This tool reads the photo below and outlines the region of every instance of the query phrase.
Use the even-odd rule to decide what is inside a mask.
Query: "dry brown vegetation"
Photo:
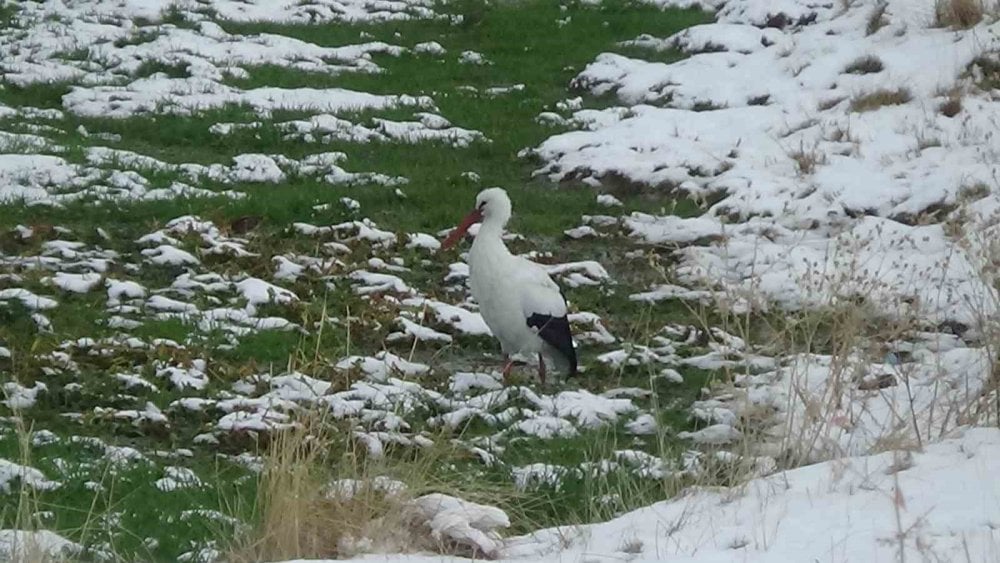
[[[871,55],[860,57],[847,66],[844,71],[845,73],[854,74],[868,74],[881,72],[884,68],[882,61],[878,57]]]
[[[9,511],[13,513],[13,527],[10,531],[16,533],[6,542],[0,543],[0,560],[7,556],[20,563],[55,563],[68,560],[46,546],[33,534],[46,529],[40,517],[41,504],[35,489],[26,478],[20,478],[16,490],[16,503],[0,505],[0,515],[4,515]],[[31,448],[31,439],[32,431],[19,415],[14,418],[20,457],[17,462],[23,467],[32,467]],[[7,398],[5,393],[0,388],[0,398]]]
[[[820,101],[817,106],[819,110],[824,111],[831,109],[835,107],[842,102],[846,98],[842,97],[834,97],[829,99]]]
[[[938,0],[935,5],[935,21],[938,26],[959,29],[968,29],[982,21],[986,12],[986,7],[983,0]]]
[[[789,156],[796,164],[797,171],[802,177],[813,173],[818,166],[826,162],[826,156],[816,148],[808,149],[804,146],[800,145],[798,149],[790,153]]]
[[[917,450],[963,424],[1000,424],[1000,328],[995,317],[996,295],[982,295],[980,303],[970,303],[980,318],[971,327],[955,328],[947,323],[936,326],[929,321],[918,300],[900,300],[898,314],[890,318],[880,315],[867,303],[867,296],[886,291],[875,280],[862,287],[855,287],[858,264],[848,266],[842,277],[827,280],[833,296],[827,304],[799,311],[784,311],[775,315],[750,313],[733,315],[716,322],[728,332],[745,340],[756,353],[776,358],[789,381],[787,414],[745,408],[745,383],[718,381],[712,395],[739,407],[740,428],[747,440],[744,451],[756,456],[765,453],[776,458],[781,468],[792,468],[821,459],[815,456],[836,455],[836,444],[829,438],[849,427],[871,407],[878,408],[878,397],[892,388],[903,401],[893,405],[892,418],[870,448],[869,452]],[[945,333],[958,330],[970,347],[982,349],[984,361],[994,357],[993,377],[978,390],[937,395],[929,402],[915,397],[917,386],[926,385],[928,376],[906,358],[905,346],[896,360],[895,344],[911,341],[927,330]],[[992,229],[969,231],[970,215],[962,212],[974,208],[977,200],[991,193],[988,185],[978,183],[961,188],[957,209],[951,206],[941,208],[948,218],[943,224],[978,269],[977,276],[988,287],[1000,288],[1000,246]],[[829,370],[822,387],[816,388],[815,374],[810,375],[810,354],[827,358]],[[726,299],[764,300],[751,287],[749,295],[738,290]],[[946,369],[939,370],[939,385],[954,385]],[[883,370],[868,370],[869,365],[893,366]],[[989,225],[1000,225],[1000,215],[988,220]]]
[[[907,103],[912,99],[912,95],[908,89],[904,88],[898,88],[894,90],[882,89],[855,97],[851,102],[850,106],[850,110],[854,112],[864,112],[876,110],[882,107],[890,105],[899,105]]]
[[[370,541],[390,545],[394,536],[405,532],[402,507],[409,498],[409,490],[386,492],[373,485],[370,466],[351,451],[341,460],[330,460],[330,439],[321,422],[312,421],[276,433],[268,446],[263,470],[260,474],[256,511],[256,525],[243,537],[238,539],[227,560],[244,562],[301,558],[333,558],[354,555],[358,541]],[[357,486],[340,492],[330,486],[339,471],[357,480]]]
[[[875,7],[869,16],[866,28],[866,35],[870,36],[874,34],[888,23],[885,17],[885,13],[887,8],[887,2],[881,0]]]
[[[265,465],[259,475],[253,523],[232,541],[222,539],[230,545],[225,560],[237,562],[348,558],[371,552],[393,553],[428,551],[474,557],[486,555],[478,551],[476,546],[443,537],[435,537],[428,526],[434,512],[428,513],[428,499],[439,493],[474,503],[511,508],[520,494],[510,486],[500,488],[484,483],[458,483],[441,480],[440,466],[457,455],[450,441],[443,437],[411,458],[397,459],[372,455],[363,444],[343,437],[317,412],[303,413],[296,426],[273,432],[263,457]]]
[[[962,111],[962,102],[960,96],[952,96],[940,104],[938,109],[941,114],[949,118],[954,117]]]
[[[985,54],[978,57],[970,63],[967,73],[972,79],[978,88],[988,92],[1000,89],[1000,56],[993,54]]]

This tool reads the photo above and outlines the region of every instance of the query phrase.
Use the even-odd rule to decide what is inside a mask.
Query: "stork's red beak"
[[[442,250],[447,250],[456,244],[467,232],[472,225],[483,220],[482,212],[478,209],[473,209],[449,235],[442,243]]]

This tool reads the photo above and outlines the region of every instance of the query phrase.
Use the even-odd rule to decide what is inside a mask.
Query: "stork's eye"
[[[483,210],[486,205],[486,201],[482,201],[484,202],[479,203],[478,208],[480,211]]]

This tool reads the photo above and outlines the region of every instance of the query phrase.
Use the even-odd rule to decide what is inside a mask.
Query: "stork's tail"
[[[561,350],[554,350],[553,356],[557,369],[564,373],[569,377],[573,377],[577,375],[578,369],[578,364],[575,349],[570,346],[568,353]]]
[[[536,329],[539,336],[546,344],[548,348],[548,355],[552,358],[558,369],[569,377],[576,376],[578,368],[576,352],[567,316],[560,317],[538,314],[533,314],[527,320],[528,325]]]

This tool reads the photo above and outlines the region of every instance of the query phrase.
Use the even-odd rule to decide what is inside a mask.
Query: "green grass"
[[[560,28],[554,21],[565,16],[554,3],[531,1],[481,6],[474,3],[464,8],[474,13],[469,24],[456,27],[444,22],[403,22],[387,26],[333,24],[312,26],[223,23],[227,31],[240,34],[277,33],[332,46],[353,42],[365,31],[378,40],[409,45],[430,40],[440,41],[448,51],[444,61],[421,55],[374,56],[387,73],[324,75],[271,66],[250,68],[250,78],[232,82],[239,87],[283,86],[337,87],[377,93],[433,96],[442,114],[457,125],[481,131],[494,142],[462,149],[430,144],[415,145],[381,144],[363,147],[348,143],[321,145],[282,142],[265,128],[259,139],[251,135],[221,138],[208,133],[208,126],[222,121],[246,121],[252,118],[245,108],[226,108],[193,118],[163,116],[122,120],[67,118],[66,130],[72,131],[82,123],[89,131],[121,134],[119,146],[171,162],[223,162],[244,152],[274,152],[278,143],[282,154],[294,157],[327,150],[342,150],[350,156],[344,168],[353,171],[376,171],[410,178],[407,201],[399,201],[383,188],[330,188],[312,180],[294,180],[276,197],[273,188],[251,189],[252,200],[227,207],[235,215],[253,213],[284,222],[307,207],[348,195],[359,199],[373,220],[389,222],[406,229],[440,229],[452,224],[470,203],[477,189],[458,177],[465,170],[480,174],[483,186],[502,185],[510,191],[517,207],[513,228],[534,234],[553,235],[575,225],[581,214],[598,212],[591,199],[572,190],[550,189],[543,180],[530,177],[533,164],[517,157],[519,150],[535,146],[554,131],[534,121],[535,115],[571,94],[566,89],[571,78],[600,52],[614,48],[614,43],[645,33],[664,36],[708,18],[700,10],[664,13],[651,7],[613,2],[600,8],[575,10],[571,24]],[[66,85],[46,85],[20,89],[8,87],[0,99],[11,104],[58,108]],[[457,86],[487,87],[522,83],[526,89],[496,98],[456,91]],[[457,64],[457,55],[468,48],[482,53],[494,64],[483,66]],[[179,207],[176,203],[154,205],[155,211],[128,213],[135,218],[170,213],[162,207]],[[111,208],[97,212],[121,217],[119,209]],[[404,118],[407,112],[397,112],[393,117]],[[638,200],[640,209],[650,203]]]
[[[15,2],[11,0],[6,0],[0,3],[0,29],[4,29],[12,25],[16,12]]]
[[[101,552],[124,556],[131,560],[170,561],[195,546],[235,532],[230,524],[200,515],[180,516],[187,510],[213,510],[245,520],[251,518],[255,491],[246,469],[225,461],[217,461],[211,454],[198,454],[193,458],[141,461],[120,465],[109,462],[97,448],[86,444],[61,442],[33,447],[31,464],[50,477],[72,475],[72,479],[56,479],[66,484],[55,490],[36,493],[31,504],[36,513],[51,512],[52,516],[39,520],[46,528],[72,532],[71,536],[90,548],[83,560],[99,557]],[[162,466],[182,466],[193,470],[205,482],[204,486],[162,492],[154,483],[165,475]],[[20,455],[16,439],[9,437],[0,439],[0,458],[19,461]],[[13,524],[17,503],[11,504],[6,501],[0,511],[0,525],[7,529]],[[231,499],[232,505],[220,504],[222,498]],[[155,539],[156,543],[146,543],[147,538]]]
[[[582,216],[673,209],[677,215],[697,215],[698,207],[667,193],[627,186],[609,187],[626,205],[613,211],[596,204],[594,190],[576,184],[556,185],[531,173],[539,164],[517,155],[560,130],[535,122],[536,115],[579,93],[568,91],[569,81],[601,52],[618,50],[616,43],[646,32],[660,37],[709,19],[700,11],[668,11],[612,0],[599,7],[573,7],[564,13],[556,3],[530,0],[500,3],[454,2],[444,8],[466,16],[461,26],[438,20],[372,24],[286,25],[219,22],[229,33],[284,35],[329,46],[357,43],[362,35],[409,47],[424,41],[439,41],[449,52],[442,58],[421,55],[373,56],[384,73],[307,73],[279,66],[248,67],[249,78],[230,81],[231,87],[342,88],[376,93],[432,96],[440,114],[457,126],[481,131],[492,141],[458,149],[441,143],[311,143],[287,140],[274,124],[309,114],[283,109],[263,118],[247,107],[224,107],[189,116],[161,115],[117,119],[74,116],[35,121],[64,131],[47,135],[68,149],[59,156],[84,165],[88,146],[106,146],[138,152],[171,163],[228,163],[236,155],[255,152],[299,158],[318,152],[341,151],[349,156],[342,166],[352,172],[370,171],[409,178],[404,200],[382,185],[332,186],[314,178],[294,175],[276,186],[194,181],[175,171],[141,171],[155,188],[181,181],[208,189],[246,192],[244,200],[183,199],[129,204],[89,202],[54,208],[13,203],[0,206],[0,233],[19,225],[69,227],[78,239],[119,253],[106,276],[137,281],[152,290],[168,286],[181,269],[147,267],[134,272],[125,265],[142,261],[136,239],[180,215],[196,214],[225,229],[242,216],[260,217],[262,223],[246,236],[253,259],[203,257],[206,271],[271,279],[274,256],[292,252],[316,256],[323,241],[289,232],[291,222],[304,221],[320,225],[367,217],[391,231],[433,233],[456,224],[482,187],[500,185],[510,192],[516,209],[511,228],[527,237],[512,249],[550,251],[552,261],[597,260],[607,267],[616,283],[598,288],[566,289],[573,308],[601,314],[609,330],[625,342],[646,346],[666,323],[698,324],[713,317],[672,301],[651,306],[629,300],[628,295],[664,280],[666,274],[649,259],[670,262],[665,249],[650,249],[647,257],[626,257],[633,243],[618,235],[596,241],[566,240],[561,231],[579,225]],[[119,350],[107,357],[67,349],[80,372],[46,374],[51,362],[42,358],[71,338],[112,336],[118,332],[104,325],[106,296],[101,288],[86,296],[56,295],[60,307],[48,313],[55,333],[41,332],[24,307],[0,304],[0,343],[13,351],[13,360],[0,359],[0,377],[50,384],[36,406],[21,413],[30,424],[56,432],[64,442],[32,448],[32,464],[50,476],[73,484],[38,496],[39,508],[57,513],[45,526],[126,559],[170,560],[211,540],[232,538],[232,529],[179,519],[181,510],[213,508],[252,524],[255,486],[247,471],[217,457],[215,452],[261,451],[267,436],[230,436],[218,446],[192,446],[192,437],[211,430],[220,413],[170,412],[169,403],[184,396],[223,396],[246,375],[299,369],[344,390],[350,382],[329,366],[347,354],[371,354],[380,350],[400,310],[394,301],[361,299],[347,280],[308,275],[288,287],[303,299],[292,306],[267,308],[266,314],[284,317],[308,331],[267,331],[239,338],[235,348],[218,349],[226,340],[219,331],[200,331],[191,320],[147,318],[130,334],[147,341],[162,337],[185,345],[185,349]],[[686,446],[674,432],[695,428],[685,409],[718,374],[685,368],[683,385],[655,380],[656,399],[636,399],[637,406],[655,410],[665,434],[635,438],[618,423],[560,440],[519,437],[501,456],[504,466],[490,468],[459,454],[448,457],[439,476],[461,487],[494,489],[510,496],[504,507],[517,516],[515,533],[553,524],[588,522],[672,496],[683,481],[639,478],[629,471],[615,471],[602,478],[568,475],[560,486],[513,492],[509,466],[543,462],[569,467],[612,458],[616,449],[640,449],[674,462]],[[496,344],[491,339],[461,336],[448,347],[393,345],[393,352],[436,368],[420,384],[442,391],[452,369],[488,368],[499,362]],[[651,387],[648,366],[612,370],[595,359],[610,347],[585,346],[580,354],[587,371],[574,381],[550,383],[544,392],[582,388],[598,393],[615,386]],[[427,295],[455,303],[440,283],[458,253],[431,256],[399,246],[388,250],[412,268],[399,276]],[[194,456],[112,471],[97,449],[67,443],[76,434],[149,452],[191,447]],[[154,361],[184,362],[208,357],[209,387],[198,393],[176,390],[153,373]],[[0,102],[16,107],[60,108],[71,83],[24,86],[3,85]],[[166,464],[190,467],[207,483],[204,489],[163,492],[151,486]],[[150,400],[171,417],[169,428],[141,426],[103,414],[101,408],[140,408]],[[487,437],[498,431],[479,421],[445,435],[425,423],[436,407],[423,406],[407,421],[441,440]],[[0,251],[7,254],[37,255],[41,243],[0,234]],[[415,110],[406,108],[341,115],[364,125],[374,117],[409,121]],[[125,389],[112,374],[138,371],[160,390]],[[219,137],[208,130],[214,123],[262,121],[262,127]],[[403,470],[423,454],[410,448],[390,447],[386,455]],[[0,458],[16,460],[22,456],[12,431],[0,435]],[[28,280],[0,287],[26,287],[46,296],[56,293],[31,272],[21,272]],[[186,76],[186,68],[148,63],[135,74]],[[484,67],[457,63],[463,50],[477,50],[493,63]],[[347,441],[355,421],[337,421],[340,449],[354,451]],[[524,84],[525,89],[494,97],[481,93],[488,87]],[[345,318],[351,312],[351,332],[340,326],[315,327],[329,317]],[[121,515],[121,532],[110,534],[101,525],[111,515]],[[361,202],[360,213],[347,212],[338,200],[346,195]],[[342,259],[356,267],[369,256],[363,247]],[[0,509],[0,529],[15,524],[16,511]],[[121,41],[121,46],[149,41],[154,35],[145,31]],[[586,108],[602,108],[615,101],[584,96]],[[237,305],[197,296],[193,301],[202,307]],[[519,370],[514,381],[535,387],[526,370]],[[592,499],[616,493],[620,498],[604,507]],[[87,479],[105,485],[100,495],[82,485]],[[0,122],[4,129],[20,127],[20,117]],[[675,61],[679,53],[659,52],[656,60]],[[197,250],[197,236],[183,239],[186,250]],[[479,185],[462,177],[464,171],[480,174]],[[101,133],[120,136],[116,143],[93,136]],[[62,480],[64,466],[81,475]],[[112,236],[109,242],[97,236],[98,225]],[[78,421],[60,415],[68,411],[82,414]],[[331,203],[329,210],[315,211],[313,206]],[[175,11],[170,21],[186,25]],[[698,345],[681,353],[703,353]]]
[[[0,92],[0,101],[7,105],[20,107],[24,106],[51,109],[62,109],[62,98],[70,89],[71,84],[63,82],[54,83],[40,83],[24,86],[19,86],[8,83],[3,85],[4,87]]]

